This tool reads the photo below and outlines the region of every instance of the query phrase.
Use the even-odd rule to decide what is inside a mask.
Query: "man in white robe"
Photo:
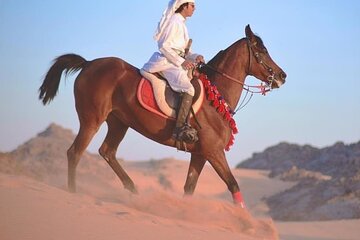
[[[176,140],[190,143],[197,140],[197,136],[191,137],[187,136],[187,131],[192,131],[191,127],[186,124],[186,121],[190,111],[195,90],[191,83],[191,79],[188,75],[188,71],[194,68],[196,63],[204,62],[203,56],[189,52],[185,50],[188,46],[190,40],[185,22],[187,17],[191,17],[195,9],[195,0],[171,0],[160,21],[156,32],[154,38],[158,43],[159,52],[155,52],[151,57],[147,63],[141,69],[151,73],[161,72],[168,81],[171,87],[174,91],[182,93],[182,100],[177,115],[176,127],[173,136]]]

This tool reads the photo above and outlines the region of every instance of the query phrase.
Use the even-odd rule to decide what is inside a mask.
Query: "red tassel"
[[[234,119],[231,119],[229,123],[231,128],[234,129],[232,128],[236,127],[236,123],[235,123]]]
[[[233,145],[234,141],[233,135],[231,135],[231,137],[226,147],[225,148],[226,151],[229,151],[231,146]]]
[[[212,101],[215,100],[215,96],[213,92],[209,92],[211,93],[208,93],[208,100]]]
[[[232,129],[233,134],[237,134],[238,132],[238,130],[236,126]]]
[[[220,105],[217,110],[219,113],[224,113],[225,109],[223,105],[223,104],[220,103]]]
[[[216,99],[213,101],[213,105],[215,109],[216,108],[217,109],[220,105],[219,101]]]
[[[226,147],[225,148],[226,151],[229,151],[231,146],[234,144],[234,136],[233,134],[237,134],[238,132],[235,121],[232,117],[232,115],[227,103],[224,101],[216,86],[211,83],[205,74],[201,74],[199,77],[204,87],[207,94],[207,100],[212,101],[211,105],[215,108],[218,113],[223,115],[224,120],[228,121],[231,129],[232,134],[231,134],[229,141]]]
[[[230,121],[231,119],[231,114],[227,111],[224,116],[224,118],[226,121]]]
[[[233,134],[231,134],[229,142],[232,143],[233,143],[234,139],[235,139]]]

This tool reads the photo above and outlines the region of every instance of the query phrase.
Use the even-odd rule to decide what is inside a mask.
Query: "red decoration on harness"
[[[267,90],[265,86],[261,83],[260,88],[261,93],[264,97],[266,94]]]
[[[204,87],[207,94],[207,100],[212,101],[211,105],[215,108],[217,112],[223,116],[224,120],[228,121],[229,122],[229,126],[231,130],[231,135],[228,143],[225,148],[226,151],[229,151],[231,146],[234,144],[234,134],[237,134],[238,132],[235,121],[232,116],[233,116],[232,112],[228,105],[220,94],[218,90],[217,91],[217,87],[210,82],[205,74],[200,74],[199,78],[202,82]]]

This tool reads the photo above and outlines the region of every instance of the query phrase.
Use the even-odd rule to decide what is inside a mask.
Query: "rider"
[[[161,72],[164,77],[168,80],[170,86],[174,91],[182,93],[181,103],[177,113],[176,125],[173,136],[177,141],[185,141],[192,142],[188,139],[183,139],[187,131],[192,130],[186,123],[192,103],[192,101],[195,91],[191,83],[191,79],[188,74],[188,71],[194,68],[196,63],[204,62],[203,56],[189,52],[189,50],[191,43],[185,23],[187,17],[191,17],[195,9],[195,0],[170,0],[168,6],[165,10],[156,30],[154,37],[158,44],[159,52],[155,52],[151,57],[147,63],[141,69],[151,73]]]

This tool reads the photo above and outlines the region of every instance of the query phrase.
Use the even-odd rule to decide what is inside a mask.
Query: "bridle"
[[[256,57],[256,61],[260,64],[267,70],[269,74],[267,78],[267,83],[266,81],[264,86],[263,84],[257,86],[249,85],[246,84],[240,80],[220,71],[217,69],[209,65],[204,63],[199,66],[199,68],[205,66],[218,74],[219,74],[226,78],[243,86],[243,89],[249,93],[256,94],[260,93],[264,96],[267,92],[271,91],[273,82],[275,79],[275,73],[271,67],[262,59],[261,55],[258,51],[254,51],[253,47],[256,43],[255,44],[251,44],[249,39],[247,38],[246,37],[247,41],[248,51],[249,52],[248,56],[249,56],[248,66],[246,71],[247,75],[251,75],[252,56]],[[259,91],[253,90],[251,89],[259,89]]]
[[[247,39],[247,43],[249,54],[249,61],[247,73],[249,75],[253,75],[250,73],[251,67],[252,52],[256,59],[257,63],[261,64],[268,72],[270,74],[268,75],[266,84],[271,90],[273,82],[275,79],[275,73],[271,67],[264,61],[263,60],[260,53],[258,51],[254,51],[252,47],[256,45],[258,43],[256,42],[252,44],[248,38],[245,39]]]
[[[251,75],[252,56],[254,56],[257,62],[265,68],[269,74],[267,77],[267,81],[264,86],[262,81],[259,86],[248,85],[244,83],[244,82],[225,73],[220,71],[217,69],[207,64],[203,63],[197,67],[201,69],[204,65],[205,66],[220,75],[228,79],[241,85],[246,92],[245,96],[235,111],[233,111],[233,114],[245,107],[250,101],[254,93],[255,94],[259,94],[266,95],[267,92],[271,91],[273,82],[275,79],[275,73],[271,67],[262,59],[261,54],[253,49],[256,43],[251,44],[250,39],[246,37],[248,49],[249,55],[248,53],[249,58],[248,65],[246,73],[247,75]],[[247,96],[250,92],[250,97]],[[259,90],[252,90],[257,89]]]

